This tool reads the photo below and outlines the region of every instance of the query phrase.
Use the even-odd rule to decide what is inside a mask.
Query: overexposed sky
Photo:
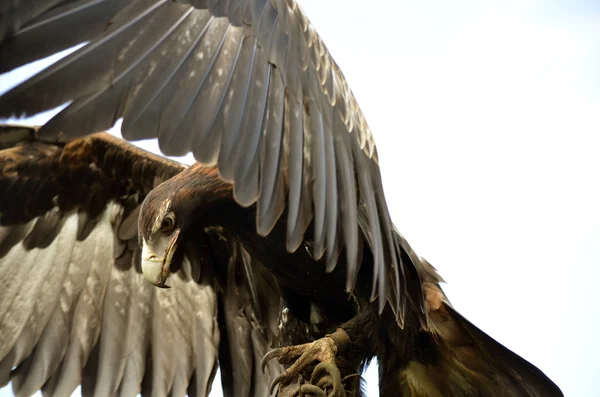
[[[484,331],[543,370],[570,397],[600,396],[599,366],[600,348],[600,290],[596,287],[600,276],[600,19],[600,5],[596,1],[556,0],[469,1],[341,0],[305,0],[300,2],[344,73],[376,137],[387,200],[395,223],[419,254],[427,258],[449,283],[444,287],[455,307]],[[0,91],[18,75],[0,77]]]

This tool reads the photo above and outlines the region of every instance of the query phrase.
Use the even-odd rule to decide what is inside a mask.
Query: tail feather
[[[382,396],[435,397],[439,396],[474,397],[550,397],[564,396],[559,388],[540,370],[487,335],[452,308],[437,285],[426,284],[424,289],[428,298],[430,325],[428,332],[424,332],[427,352],[418,355],[419,359],[411,361],[401,372],[396,382],[383,382]]]
[[[396,360],[380,363],[380,395],[387,397],[397,396],[408,397],[558,397],[563,395],[559,388],[540,370],[499,343],[471,323],[453,308],[440,286],[443,281],[434,268],[425,260],[421,258],[417,267],[422,284],[428,320],[419,333],[418,350],[413,352],[410,362]]]

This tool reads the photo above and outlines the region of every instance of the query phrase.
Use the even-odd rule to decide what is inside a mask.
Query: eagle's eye
[[[168,232],[172,231],[175,225],[175,219],[173,214],[172,213],[168,213],[163,219],[161,223],[161,230],[164,232]]]

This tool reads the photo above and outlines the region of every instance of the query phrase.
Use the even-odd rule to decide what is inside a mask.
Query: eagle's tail
[[[421,331],[421,350],[409,364],[397,370],[382,368],[380,386],[382,396],[439,397],[551,397],[564,396],[560,390],[543,372],[496,341],[467,320],[450,305],[437,282],[427,282],[427,275],[424,275],[424,291],[426,296],[429,322],[428,330]]]

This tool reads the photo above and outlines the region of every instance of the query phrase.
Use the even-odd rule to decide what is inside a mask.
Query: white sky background
[[[347,78],[376,137],[387,200],[395,223],[419,254],[427,258],[449,283],[444,287],[455,307],[480,328],[543,370],[569,396],[600,396],[599,288],[600,257],[600,4],[592,0],[515,0],[509,1],[453,0],[408,1],[404,0],[303,0],[301,4]],[[19,76],[0,77],[0,93]],[[368,380],[377,380],[374,371]]]

